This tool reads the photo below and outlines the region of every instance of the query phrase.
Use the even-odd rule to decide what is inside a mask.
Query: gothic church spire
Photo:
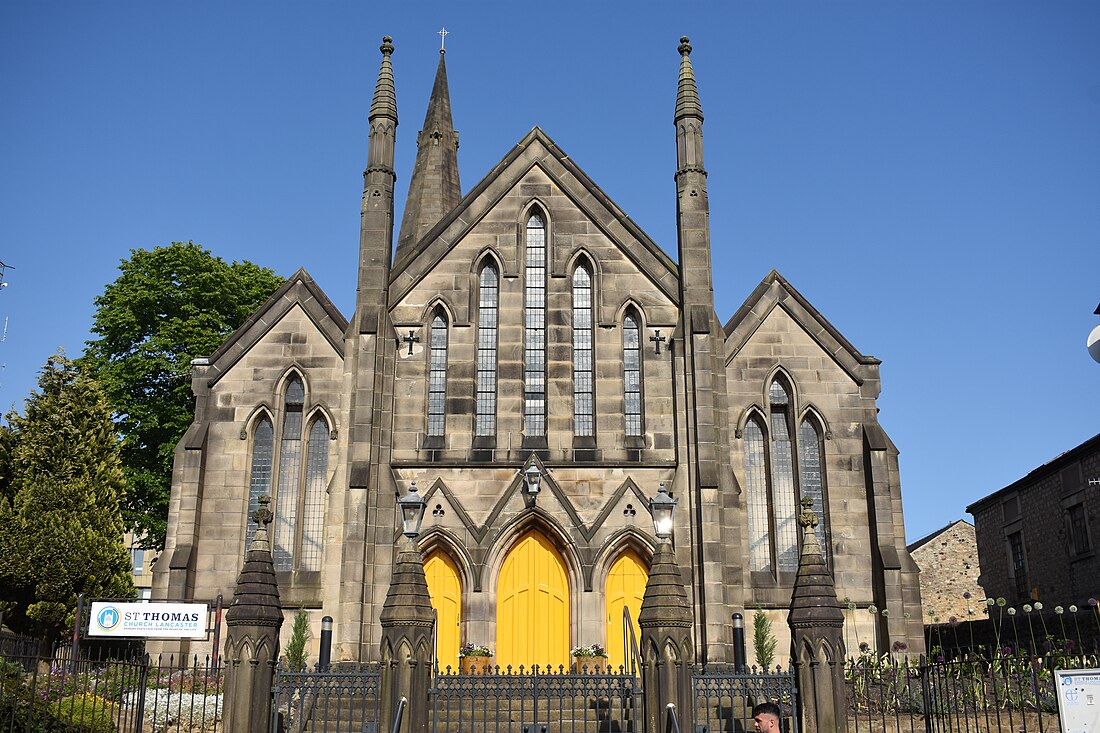
[[[444,53],[441,49],[437,71],[423,127],[418,136],[418,151],[411,179],[397,245],[395,260],[400,261],[432,227],[461,201],[461,193],[457,160],[458,135],[453,126]]]

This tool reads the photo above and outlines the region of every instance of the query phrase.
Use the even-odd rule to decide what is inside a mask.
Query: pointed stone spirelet
[[[674,119],[678,121],[685,117],[697,117],[702,121],[703,115],[694,73],[690,58],[692,47],[687,36],[683,36],[678,49],[681,55],[681,62],[678,85],[678,89]]]
[[[248,550],[245,562],[236,582],[232,604],[226,613],[226,626],[256,625],[280,627],[283,620],[280,600],[268,535],[268,526],[274,517],[270,509],[270,496],[260,496],[259,507],[252,515],[252,521],[258,525]]]
[[[457,161],[458,133],[454,130],[444,52],[441,51],[436,74],[423,125],[417,140],[418,149],[399,232],[396,250],[395,262],[399,262],[411,252],[422,238],[448,213],[458,205],[461,199],[461,191]]]
[[[803,528],[803,540],[799,565],[792,597],[790,623],[802,626],[825,625],[842,627],[844,620],[843,610],[837,598],[833,579],[826,566],[815,530],[819,520],[812,508],[812,501],[806,498],[801,501],[803,509],[799,517],[799,523]]]
[[[396,121],[397,117],[396,97],[392,67],[390,57],[394,50],[391,36],[385,36],[380,47],[383,56],[369,115],[370,119],[382,116],[389,117]]]

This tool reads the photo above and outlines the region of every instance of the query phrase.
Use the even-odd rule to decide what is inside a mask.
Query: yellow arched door
[[[424,563],[424,569],[432,605],[437,615],[436,634],[437,656],[440,670],[444,670],[449,666],[456,671],[459,665],[458,658],[460,642],[461,604],[461,583],[458,568],[446,553],[436,550],[430,554]]]
[[[528,667],[535,665],[556,667],[569,664],[569,584],[563,559],[547,538],[537,531],[531,531],[522,537],[505,559],[499,577],[497,589],[497,645],[495,662],[503,666],[507,665]]]
[[[617,670],[620,665],[625,665],[624,644],[623,607],[628,607],[634,629],[635,639],[639,638],[640,632],[637,622],[648,577],[647,565],[634,550],[627,550],[613,563],[608,574],[606,584],[607,626],[606,635],[610,667]]]

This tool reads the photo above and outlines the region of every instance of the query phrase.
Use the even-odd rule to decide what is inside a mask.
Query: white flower
[[[1034,604],[1034,610],[1039,611],[1043,610],[1043,605],[1040,601],[1036,601]]]
[[[1013,607],[1009,607],[1007,611],[1007,612],[1010,616],[1014,616],[1016,613],[1016,609]]]
[[[1024,604],[1022,608],[1022,609],[1025,613],[1029,613],[1033,610],[1031,605],[1029,604]]]
[[[1063,614],[1064,610],[1062,606],[1059,605],[1054,608],[1055,613],[1059,615]]]
[[[1070,613],[1075,613],[1079,610],[1078,609],[1076,605],[1070,605],[1069,608]]]

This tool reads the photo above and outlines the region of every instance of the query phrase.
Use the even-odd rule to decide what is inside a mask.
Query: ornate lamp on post
[[[676,707],[681,730],[693,731],[692,666],[695,662],[693,644],[693,615],[685,591],[685,585],[676,561],[671,540],[673,532],[673,515],[677,500],[670,496],[666,484],[662,482],[655,497],[650,500],[649,505],[659,543],[653,561],[638,619],[641,635],[642,684],[646,700],[647,730],[663,730],[665,711],[670,704]]]
[[[397,499],[403,534],[408,540],[396,558],[389,588],[380,618],[383,630],[381,651],[382,669],[381,689],[382,721],[390,731],[402,696],[410,701],[400,729],[401,733],[426,733],[428,726],[430,679],[432,667],[432,631],[434,616],[417,540],[427,504],[412,481],[406,494]]]

